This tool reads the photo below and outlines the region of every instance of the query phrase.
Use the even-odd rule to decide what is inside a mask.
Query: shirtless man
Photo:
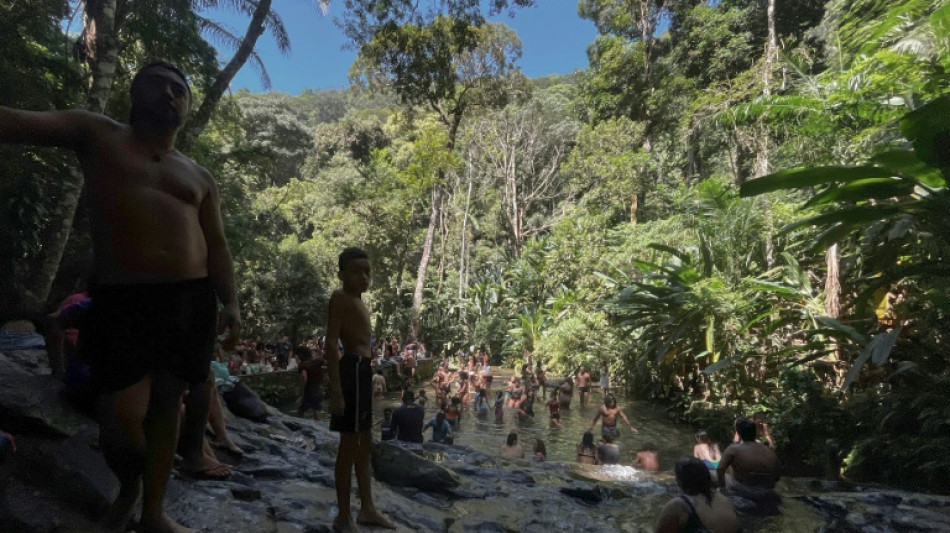
[[[744,419],[736,422],[736,430],[742,440],[737,444],[730,445],[722,455],[717,470],[717,476],[720,486],[731,489],[737,482],[745,486],[760,489],[773,489],[778,477],[777,472],[778,459],[776,454],[767,446],[756,441],[756,424],[750,420]],[[727,483],[726,472],[731,465],[733,472],[731,483]]]
[[[118,123],[103,115],[82,111],[29,112],[0,107],[0,142],[64,147],[75,151],[82,167],[91,210],[95,280],[91,290],[90,326],[83,333],[83,349],[92,359],[92,365],[103,395],[100,399],[100,441],[103,454],[120,481],[120,492],[102,527],[122,532],[133,513],[140,492],[143,496],[139,532],[189,532],[164,514],[163,504],[167,482],[172,467],[179,426],[178,413],[185,385],[203,383],[208,377],[215,330],[216,298],[224,307],[218,323],[231,331],[226,348],[232,347],[240,329],[239,306],[235,288],[232,259],[223,232],[218,192],[210,173],[174,148],[177,135],[192,104],[190,89],[183,75],[173,66],[157,62],[144,66],[135,76],[130,89],[132,108],[128,125]],[[208,417],[206,403],[195,417]]]
[[[571,377],[569,375],[562,384],[558,388],[558,398],[561,408],[568,409],[570,408],[570,404],[573,396],[574,385]]]
[[[335,290],[330,299],[326,340],[326,355],[330,378],[331,430],[341,433],[335,469],[335,480],[339,512],[333,523],[333,530],[343,532],[358,532],[356,523],[395,529],[394,525],[376,509],[372,496],[370,463],[372,440],[372,381],[370,348],[372,333],[369,313],[360,296],[370,285],[370,262],[365,252],[357,248],[345,248],[339,257],[338,266],[342,289]],[[357,478],[361,508],[355,524],[352,518],[350,508],[351,476],[354,469]],[[406,398],[414,405],[412,392],[408,391]],[[345,348],[345,354],[339,351],[340,340]]]
[[[617,405],[615,397],[609,393],[604,399],[604,405],[602,405],[593,419],[588,431],[592,430],[598,420],[602,418],[602,437],[606,439],[608,435],[614,440],[618,439],[620,434],[617,428],[617,416],[623,419],[633,433],[639,433],[631,424],[626,416]]]
[[[586,406],[588,402],[591,388],[591,377],[585,366],[581,365],[579,372],[577,374],[577,385],[579,392],[581,407]]]

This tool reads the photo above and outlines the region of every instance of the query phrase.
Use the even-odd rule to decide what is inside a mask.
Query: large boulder
[[[0,428],[12,433],[26,433],[40,436],[69,437],[76,435],[83,427],[94,425],[93,421],[63,401],[61,397],[64,386],[62,382],[51,376],[40,376],[28,374],[16,374],[12,376],[5,376],[0,390]]]
[[[447,492],[459,486],[459,478],[455,473],[419,455],[421,448],[417,446],[419,453],[404,447],[400,444],[390,441],[382,441],[374,445],[373,449],[372,462],[376,479],[394,486],[405,487],[411,487],[430,492]]]

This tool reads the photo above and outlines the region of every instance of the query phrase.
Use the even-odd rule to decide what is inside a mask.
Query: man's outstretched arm
[[[106,116],[80,110],[40,112],[26,111],[0,106],[0,143],[27,144],[45,146],[57,146],[76,150],[82,148],[100,127],[117,124]]]

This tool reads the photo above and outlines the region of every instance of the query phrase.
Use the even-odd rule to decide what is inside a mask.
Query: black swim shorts
[[[90,289],[91,303],[87,325],[81,332],[80,341],[82,353],[90,363],[96,384],[102,392],[117,392],[137,383],[153,371],[161,369],[188,383],[198,383],[207,380],[213,347],[217,309],[215,294],[208,278],[185,281],[120,285],[97,285]]]
[[[587,386],[583,387],[579,387],[579,392],[584,393],[588,393],[591,391],[591,387],[590,386]]]
[[[344,413],[340,415],[331,415],[330,430],[345,433],[356,433],[372,428],[372,399],[373,391],[370,359],[353,354],[344,354],[341,358],[339,364],[339,373],[341,393],[344,401]]]

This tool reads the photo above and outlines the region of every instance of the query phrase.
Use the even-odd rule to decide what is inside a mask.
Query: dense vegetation
[[[183,146],[219,180],[249,335],[310,334],[323,324],[328,292],[335,284],[335,256],[344,245],[361,245],[373,258],[374,286],[369,295],[378,335],[415,333],[439,349],[485,344],[497,358],[514,363],[528,349],[556,373],[605,360],[633,394],[667,402],[673,413],[709,427],[725,441],[735,414],[769,410],[784,459],[798,468],[910,486],[950,491],[950,348],[950,228],[946,180],[950,172],[950,99],[950,8],[945,0],[801,0],[580,0],[578,10],[601,34],[588,48],[590,67],[582,72],[528,81],[516,68],[521,43],[504,24],[484,24],[479,11],[460,0],[435,13],[404,9],[406,1],[363,11],[365,1],[349,0],[342,23],[359,52],[351,90],[214,95],[229,66],[219,69],[207,40],[225,31],[195,11],[209,2],[172,2],[166,13],[134,8],[137,0],[117,1],[117,68],[105,112],[124,119],[129,74],[148,57],[163,57],[184,66],[210,113]],[[51,306],[78,284],[88,261],[88,230],[80,207],[61,260],[49,252],[60,241],[70,180],[57,179],[74,164],[60,152],[6,147],[0,160],[1,293],[6,308],[32,312]],[[69,5],[58,0],[0,6],[2,28],[21,37],[0,60],[1,103],[35,109],[88,105],[96,85],[96,61],[81,53],[84,35],[65,37],[61,30]],[[260,28],[286,40],[277,13],[261,13]],[[270,1],[233,4],[256,16]],[[59,267],[55,283],[42,277],[47,264]],[[530,1],[491,2],[504,10]]]

